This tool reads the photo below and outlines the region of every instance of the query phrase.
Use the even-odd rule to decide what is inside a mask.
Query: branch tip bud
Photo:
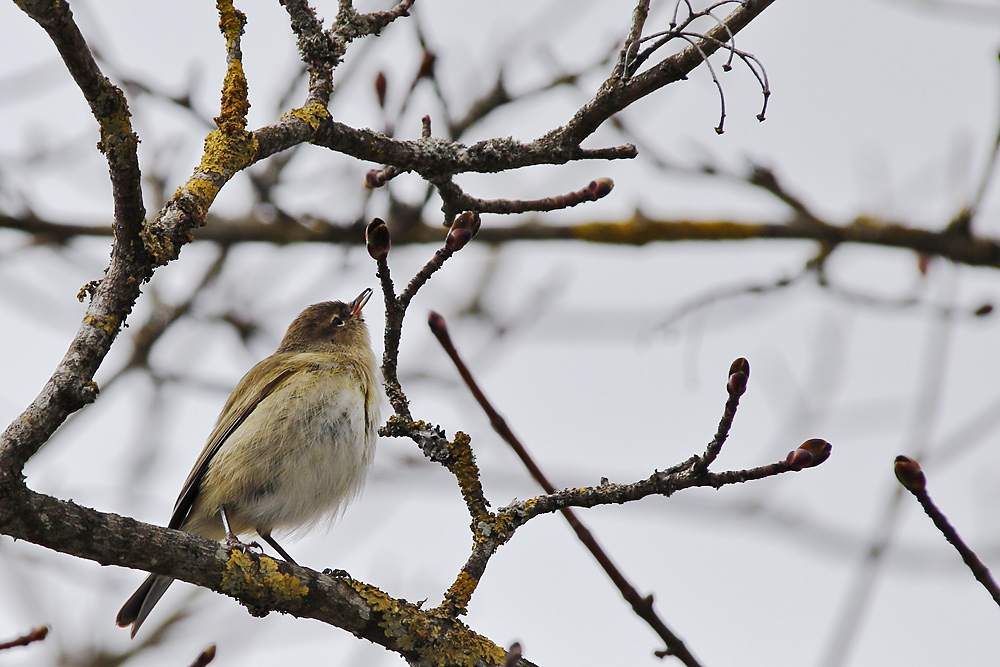
[[[446,239],[446,246],[449,250],[456,251],[465,246],[476,234],[479,230],[481,225],[481,220],[478,212],[470,211],[466,211],[455,218]]]
[[[742,357],[735,360],[731,365],[729,373],[731,375],[738,372],[744,373],[749,379],[750,375],[750,366],[747,359]]]
[[[810,453],[802,449],[795,449],[790,452],[784,461],[797,471],[810,466],[812,462],[812,457]]]
[[[730,375],[727,385],[727,390],[730,395],[736,397],[742,396],[746,390],[748,382],[748,375],[740,371],[739,371]]]
[[[519,642],[512,643],[505,656],[504,663],[504,667],[514,667],[522,657],[522,650]]]
[[[901,485],[909,491],[914,492],[923,491],[926,487],[926,478],[919,465],[916,460],[906,456],[900,455],[895,458],[894,465],[894,471],[897,478]]]
[[[448,250],[457,251],[466,245],[472,238],[472,234],[470,230],[464,229],[453,229],[447,235],[445,244]]]
[[[367,249],[371,257],[376,260],[384,259],[387,255],[391,247],[391,239],[388,227],[382,219],[378,218],[373,218],[366,228],[365,232],[365,236],[367,244]]]
[[[815,438],[806,441],[800,445],[797,449],[789,453],[785,460],[793,469],[798,470],[819,465],[825,461],[830,457],[832,450],[832,445],[823,439]]]
[[[366,172],[363,182],[363,187],[370,190],[384,186],[387,181],[386,173],[384,169],[372,169]]]
[[[593,201],[607,196],[612,190],[614,186],[613,180],[609,178],[600,178],[590,182],[587,187],[587,191]]]
[[[387,79],[385,74],[383,71],[379,71],[374,82],[378,103],[380,108],[384,109],[386,104],[387,84]]]
[[[192,662],[192,667],[205,667],[215,659],[216,655],[216,644],[209,644],[197,657],[193,664]]]
[[[433,333],[438,335],[447,333],[447,325],[444,317],[435,311],[430,311],[428,317],[428,324]]]

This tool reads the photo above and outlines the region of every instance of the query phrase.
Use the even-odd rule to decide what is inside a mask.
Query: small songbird
[[[289,327],[276,352],[253,367],[236,386],[225,405],[176,502],[168,526],[240,547],[237,535],[255,532],[287,561],[295,563],[273,538],[271,532],[304,528],[334,515],[359,493],[374,454],[381,402],[377,387],[376,362],[361,311],[373,292],[369,287],[350,303],[326,302],[307,307]],[[131,625],[132,638],[173,579],[152,573],[122,607],[115,622],[121,627]]]

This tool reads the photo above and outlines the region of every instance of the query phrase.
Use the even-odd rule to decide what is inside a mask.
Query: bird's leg
[[[298,565],[296,561],[275,541],[270,532],[258,532],[259,536],[279,553],[285,561],[295,565]]]
[[[233,549],[247,550],[254,547],[261,549],[260,545],[255,542],[247,544],[241,542],[236,534],[232,531],[224,505],[219,507],[219,512],[226,535],[226,545]]]

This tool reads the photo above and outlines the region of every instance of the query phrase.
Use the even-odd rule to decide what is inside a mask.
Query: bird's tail
[[[135,592],[125,603],[117,615],[116,622],[118,626],[125,627],[132,624],[131,637],[134,637],[142,623],[173,581],[174,579],[166,576],[150,574]]]

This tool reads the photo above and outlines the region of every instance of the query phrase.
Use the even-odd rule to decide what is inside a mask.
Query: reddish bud
[[[415,78],[417,80],[433,76],[435,61],[436,63],[436,55],[432,52],[425,49],[419,69]]]
[[[443,316],[434,311],[430,311],[428,318],[428,324],[430,328],[435,335],[447,334],[447,325]]]
[[[832,445],[823,439],[814,438],[806,441],[799,446],[799,448],[790,452],[786,458],[786,462],[797,470],[819,465],[830,457],[832,450]]]
[[[918,270],[921,275],[927,275],[931,264],[934,258],[933,256],[925,253],[919,253],[917,262]]]
[[[384,221],[379,218],[373,218],[366,228],[365,235],[368,251],[372,258],[378,260],[382,259],[386,257],[391,247],[391,239],[388,227]]]
[[[375,80],[375,87],[378,103],[381,108],[385,108],[387,88],[387,79],[385,74],[383,71],[379,71]]]
[[[812,466],[812,455],[804,449],[794,449],[787,456],[785,462],[790,465],[793,469],[798,470]]]
[[[729,373],[731,375],[738,372],[743,372],[749,379],[750,375],[750,366],[747,359],[741,357],[735,360],[731,365]]]
[[[363,185],[366,189],[375,189],[384,186],[387,181],[385,169],[370,169],[365,175]]]
[[[456,217],[452,224],[449,232],[446,238],[446,246],[449,250],[456,251],[466,245],[476,234],[479,230],[481,225],[481,220],[478,212],[466,211]]]
[[[926,478],[919,465],[915,460],[906,456],[900,455],[895,458],[894,467],[894,471],[898,481],[908,490],[912,492],[923,491],[926,487]]]
[[[194,663],[192,663],[192,667],[205,667],[213,661],[216,656],[216,644],[212,644],[207,647],[199,654]]]
[[[993,312],[993,305],[989,303],[985,303],[974,311],[974,316],[979,317],[987,316]]]
[[[522,657],[522,649],[519,642],[514,642],[507,651],[504,661],[504,667],[515,667]]]
[[[612,190],[614,186],[613,180],[609,178],[601,178],[590,182],[586,188],[591,199],[596,200],[607,196]]]
[[[445,244],[447,249],[453,251],[457,251],[463,247],[472,239],[473,235],[471,231],[466,229],[453,229],[447,235]]]
[[[736,397],[742,396],[746,391],[748,380],[748,376],[742,372],[737,372],[730,375],[727,386],[727,390],[730,395]]]

